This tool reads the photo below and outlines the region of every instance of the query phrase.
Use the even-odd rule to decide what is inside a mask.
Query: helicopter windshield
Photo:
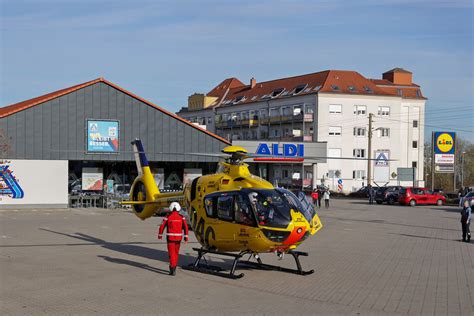
[[[278,188],[273,190],[257,189],[248,189],[242,190],[242,193],[246,194],[255,213],[260,225],[283,228],[288,226],[291,221],[291,209],[297,212],[301,212],[310,223],[315,214],[314,208],[312,208],[311,204],[302,203],[298,197],[288,190]]]

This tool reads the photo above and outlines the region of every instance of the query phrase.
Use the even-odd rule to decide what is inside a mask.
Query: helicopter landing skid
[[[313,268],[312,270],[304,271],[301,266],[300,259],[299,261],[299,256],[308,256],[308,253],[304,252],[294,251],[289,251],[288,254],[291,254],[293,257],[297,266],[297,269],[292,269],[286,268],[279,266],[267,264],[263,263],[259,257],[256,262],[250,261],[243,261],[239,264],[245,265],[259,269],[279,271],[301,275],[308,275],[314,273]]]
[[[248,251],[244,251],[237,254],[222,252],[200,248],[193,248],[198,254],[198,256],[193,264],[181,268],[183,269],[208,274],[219,276],[232,279],[238,279],[243,277],[245,273],[236,274],[235,271],[238,264],[249,266],[258,269],[279,271],[301,275],[308,275],[314,273],[314,270],[304,271],[301,266],[299,259],[299,256],[308,256],[307,252],[291,251],[287,252],[292,255],[298,268],[296,269],[291,269],[273,265],[264,264],[258,256],[256,262],[249,261],[253,254]],[[207,253],[225,256],[233,257],[234,259],[230,272],[223,272],[223,269],[219,267],[206,264],[201,264],[203,257]],[[250,254],[248,261],[239,261],[245,254]]]
[[[192,249],[198,252],[198,256],[193,264],[187,266],[183,266],[182,269],[219,276],[227,278],[234,279],[242,278],[244,275],[243,273],[235,274],[235,270],[237,266],[239,259],[248,252],[242,252],[238,254],[234,254],[230,253],[214,251],[201,248],[194,248]],[[225,256],[229,256],[234,258],[234,259],[230,273],[223,272],[223,270],[221,267],[213,266],[207,264],[200,264],[200,262],[203,257],[207,253]]]

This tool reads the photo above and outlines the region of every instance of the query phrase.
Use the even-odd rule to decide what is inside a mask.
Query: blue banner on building
[[[453,132],[434,132],[434,153],[437,154],[454,154],[455,152],[455,133]]]
[[[117,153],[119,148],[119,121],[103,120],[87,120],[87,152],[98,153]]]

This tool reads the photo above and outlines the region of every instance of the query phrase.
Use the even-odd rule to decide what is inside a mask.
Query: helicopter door
[[[218,196],[217,201],[217,218],[219,219],[216,231],[216,235],[218,235],[220,240],[229,242],[235,240],[235,229],[233,229],[234,217],[234,194],[225,193]]]

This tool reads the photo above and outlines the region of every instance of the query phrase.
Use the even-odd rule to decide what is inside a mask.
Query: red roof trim
[[[229,141],[217,135],[199,127],[173,113],[166,110],[148,101],[109,81],[108,81],[101,77],[97,79],[81,84],[47,94],[38,97],[14,104],[1,108],[0,109],[0,118],[3,118],[32,107],[46,102],[59,97],[97,83],[102,82],[134,98],[160,111],[165,114],[178,120],[194,128],[199,131],[203,132],[227,144],[231,144]]]

